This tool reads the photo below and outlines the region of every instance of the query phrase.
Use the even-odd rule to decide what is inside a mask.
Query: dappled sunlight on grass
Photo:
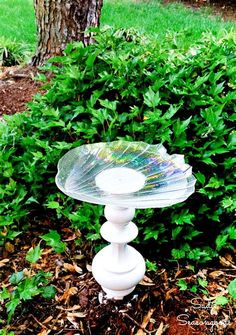
[[[161,41],[169,31],[177,34],[177,44],[181,47],[187,47],[200,38],[203,32],[211,31],[215,35],[225,29],[229,31],[231,28],[236,26],[235,22],[224,22],[218,17],[212,15],[207,10],[193,10],[177,3],[170,4],[166,6],[162,5],[160,1],[149,1],[127,0],[113,1],[115,0],[105,0],[102,11],[101,22],[101,26],[110,25],[119,28],[135,28],[142,32],[154,35]],[[36,30],[33,5],[33,0],[1,0],[0,5],[0,36],[11,40],[15,40],[26,45],[32,45],[28,49],[34,48],[36,41]]]
[[[223,30],[229,30],[236,25],[234,22],[223,22],[220,17],[214,16],[211,14],[209,10],[193,10],[184,6],[184,5],[177,3],[170,4],[166,6],[162,5],[160,1],[134,1],[122,0],[118,2],[111,0],[105,0],[101,21],[102,25],[108,24],[120,28],[135,28],[145,33],[155,35],[158,39],[162,40],[165,36],[167,32],[177,33],[180,46],[187,47],[189,46],[201,37],[203,32],[211,32],[216,35]]]

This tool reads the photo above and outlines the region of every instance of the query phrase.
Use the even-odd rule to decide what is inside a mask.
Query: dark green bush
[[[102,208],[88,204],[75,202],[59,192],[54,183],[57,162],[62,155],[71,148],[86,143],[122,139],[157,143],[162,142],[170,153],[184,154],[187,162],[193,166],[193,170],[197,178],[196,193],[184,203],[174,206],[170,209],[155,210],[151,209],[138,211],[137,219],[140,229],[139,242],[153,244],[157,250],[172,250],[172,256],[177,259],[186,258],[200,262],[208,260],[217,255],[222,248],[232,248],[232,242],[236,237],[236,229],[233,223],[233,212],[235,208],[233,169],[235,142],[235,132],[232,125],[235,120],[236,86],[236,64],[235,31],[218,40],[211,36],[205,37],[185,53],[175,49],[170,49],[167,42],[162,46],[131,31],[118,31],[108,30],[97,35],[95,44],[87,47],[79,43],[69,45],[65,51],[65,56],[55,58],[47,67],[54,75],[45,95],[37,95],[26,113],[5,117],[5,122],[0,124],[1,141],[0,166],[0,192],[1,202],[0,209],[3,240],[14,237],[13,227],[20,229],[37,215],[47,215],[59,225],[62,220],[68,219],[74,227],[81,229],[88,238],[97,239],[101,220]]]

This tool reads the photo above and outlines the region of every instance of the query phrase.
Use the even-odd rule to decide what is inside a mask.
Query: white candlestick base
[[[136,286],[135,286],[131,288],[126,290],[120,291],[110,290],[104,287],[102,287],[103,290],[106,294],[106,298],[109,299],[121,300],[125,297],[124,296],[128,295],[134,290]]]
[[[112,243],[100,251],[95,257],[92,264],[92,271],[94,277],[106,293],[108,299],[120,299],[132,292],[139,281],[143,278],[145,271],[145,261],[139,252],[132,247],[127,245],[127,243],[133,240],[138,234],[138,230],[135,224],[130,221],[134,215],[134,209],[128,208],[121,208],[107,205],[105,208],[105,215],[108,220],[101,228],[101,235],[108,241]]]

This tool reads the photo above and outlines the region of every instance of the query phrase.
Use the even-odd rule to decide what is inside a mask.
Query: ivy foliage
[[[74,227],[79,229],[91,240],[98,240],[102,211],[102,207],[77,202],[61,194],[56,187],[54,181],[58,159],[70,149],[83,144],[121,139],[129,141],[144,141],[151,144],[162,142],[170,154],[176,153],[185,155],[185,160],[193,166],[193,171],[197,179],[196,192],[185,202],[166,209],[137,211],[137,219],[140,229],[140,239],[136,242],[154,244],[152,250],[169,250],[176,259],[185,258],[199,262],[207,261],[218,254],[224,248],[231,248],[236,236],[236,229],[233,223],[233,212],[235,208],[233,168],[236,159],[234,155],[236,136],[233,124],[235,120],[236,92],[236,64],[235,31],[220,39],[208,35],[186,52],[169,45],[170,41],[161,44],[130,30],[117,30],[107,29],[96,34],[96,42],[92,45],[85,47],[80,43],[68,44],[64,56],[53,58],[47,66],[47,71],[52,72],[52,80],[45,85],[46,93],[36,95],[25,113],[5,117],[5,122],[0,122],[0,223],[2,244],[7,239],[13,239],[21,228],[36,213],[50,215],[52,220],[69,220]],[[45,79],[41,73],[41,80]]]

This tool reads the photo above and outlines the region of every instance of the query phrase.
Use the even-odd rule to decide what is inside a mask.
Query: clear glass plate
[[[56,178],[56,184],[61,191],[71,197],[85,202],[107,205],[106,204],[124,207],[145,208],[159,208],[169,206],[184,201],[193,193],[196,180],[192,174],[192,169],[189,165],[185,163],[183,155],[169,155],[163,145],[151,145],[141,142],[116,141],[108,143],[99,143],[83,145],[77,148],[71,150],[62,157],[58,164],[58,172]]]

